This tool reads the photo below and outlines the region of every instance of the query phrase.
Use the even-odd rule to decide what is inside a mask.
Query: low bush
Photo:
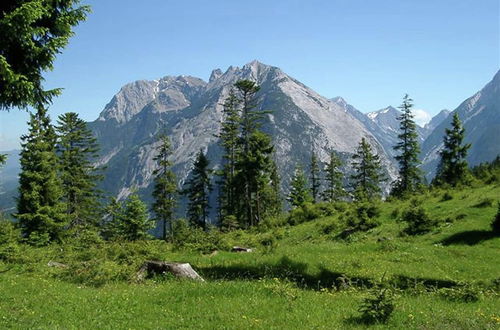
[[[457,287],[451,288],[442,288],[438,290],[440,296],[448,300],[459,302],[463,302],[467,303],[479,301],[482,294],[480,289],[472,285],[466,284],[468,285],[461,285]]]
[[[362,303],[358,311],[361,313],[361,321],[368,324],[377,323],[387,323],[395,308],[394,296],[392,291],[389,287],[377,286],[372,290],[371,296],[365,298]]]
[[[448,191],[445,191],[442,196],[441,201],[448,201],[453,199],[453,195]]]
[[[215,250],[229,250],[230,246],[224,238],[223,234],[215,228],[211,228],[207,231],[204,231],[200,228],[193,228],[188,226],[186,220],[180,219],[174,223],[173,230],[173,244],[175,248],[197,251],[203,253],[208,253]]]
[[[409,208],[403,211],[401,216],[400,221],[405,222],[408,226],[404,229],[404,233],[411,235],[418,235],[427,233],[437,228],[440,222],[431,218],[425,209],[423,209],[420,205],[416,203],[412,203]]]
[[[474,205],[474,207],[479,208],[492,207],[494,203],[494,200],[491,198],[483,198],[481,201]]]
[[[291,225],[296,225],[319,218],[333,215],[337,212],[335,204],[322,202],[317,204],[310,203],[306,203],[300,207],[291,210],[288,216],[288,223]],[[339,203],[337,207],[343,207]]]

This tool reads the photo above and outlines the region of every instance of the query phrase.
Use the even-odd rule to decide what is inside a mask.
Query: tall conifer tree
[[[320,181],[320,169],[318,161],[318,158],[314,150],[313,150],[311,154],[310,172],[311,186],[312,202],[315,203],[317,202],[319,197],[320,191],[321,182]]]
[[[186,184],[188,187],[184,192],[189,199],[187,213],[188,218],[191,225],[203,228],[205,230],[207,229],[209,202],[209,196],[212,189],[211,178],[211,171],[209,168],[209,161],[205,154],[200,150],[194,163],[191,173],[191,177]]]
[[[381,190],[380,185],[384,178],[379,156],[373,153],[372,148],[365,138],[363,137],[359,144],[353,157],[353,166],[355,173],[350,177],[353,181],[354,195],[357,200],[371,199],[380,197]]]
[[[465,183],[468,172],[468,165],[466,158],[468,150],[471,146],[471,144],[463,144],[463,140],[465,135],[465,129],[462,124],[457,113],[455,112],[452,120],[451,129],[446,129],[444,139],[444,149],[440,152],[441,158],[440,163],[438,167],[437,174],[434,182],[438,184],[446,183],[455,186],[461,183]]]
[[[56,134],[45,109],[41,107],[32,115],[29,122],[29,132],[21,137],[22,143],[22,148],[20,156],[21,170],[19,177],[19,196],[17,202],[17,212],[14,216],[18,219],[24,237],[31,243],[46,243],[62,238],[64,229],[67,224],[66,207],[62,200],[63,194],[62,185],[57,173],[58,161],[55,151],[56,145]]]
[[[341,198],[346,195],[342,182],[343,174],[340,170],[342,163],[340,159],[334,151],[330,151],[330,157],[329,161],[325,167],[325,178],[327,182],[326,188],[323,193],[323,197],[325,201],[332,202],[337,201]]]
[[[224,217],[235,215],[237,207],[236,194],[237,187],[235,182],[236,172],[236,165],[239,147],[239,131],[241,123],[241,118],[239,110],[240,101],[232,88],[223,105],[223,120],[221,126],[221,131],[218,136],[220,139],[220,144],[224,150],[223,159],[223,167],[220,173],[219,204],[220,220],[222,221]]]
[[[238,190],[239,211],[238,214],[240,219],[246,227],[255,225],[261,221],[265,213],[265,209],[270,206],[265,203],[269,200],[266,196],[266,187],[271,183],[270,175],[272,167],[272,156],[274,149],[270,136],[259,130],[262,118],[266,112],[257,110],[256,93],[261,89],[255,82],[248,80],[241,80],[236,82],[235,86],[240,95],[241,107],[240,142],[239,154],[236,164],[237,175],[236,179]]]
[[[417,191],[422,183],[422,177],[418,166],[420,162],[418,158],[420,152],[420,148],[418,140],[418,134],[416,129],[416,125],[413,119],[414,115],[412,114],[413,100],[406,94],[400,107],[402,112],[398,117],[400,124],[400,133],[398,136],[399,141],[393,148],[400,153],[395,157],[399,164],[399,178],[394,184],[392,194],[398,196],[402,196]]]
[[[307,179],[301,166],[297,166],[294,172],[294,176],[292,178],[290,185],[290,191],[287,198],[293,208],[301,206],[308,202],[311,202],[312,200],[310,189],[308,189],[308,184]]]
[[[77,114],[70,112],[59,116],[58,123],[56,127],[56,131],[58,135],[57,148],[57,154],[59,159],[60,171],[60,175],[63,185],[64,200],[66,205],[69,224],[71,227],[80,226],[94,226],[98,225],[100,214],[100,206],[99,201],[100,193],[96,187],[102,176],[97,173],[97,169],[93,164],[97,158],[99,149],[96,139],[88,128],[86,122],[79,118]]]
[[[167,225],[171,235],[172,235],[172,228],[174,212],[176,205],[177,188],[175,175],[171,169],[172,165],[169,158],[172,154],[170,140],[166,134],[160,134],[159,139],[159,145],[157,148],[157,154],[154,158],[157,166],[153,173],[154,179],[154,188],[153,193],[154,201],[152,207],[153,210],[156,215],[156,220],[162,224],[162,237],[165,241],[167,238]]]

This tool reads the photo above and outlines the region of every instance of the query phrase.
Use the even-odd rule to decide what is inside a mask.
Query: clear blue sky
[[[46,87],[65,87],[64,93],[54,103],[50,111],[53,118],[63,112],[76,111],[87,121],[94,120],[109,100],[125,83],[140,79],[153,79],[168,75],[193,75],[207,80],[213,68],[225,69],[230,65],[240,66],[255,59],[278,67],[326,97],[342,96],[354,106],[365,112],[399,104],[404,93],[410,93],[417,107],[433,114],[444,108],[453,109],[487,83],[499,68],[500,11],[498,0],[325,0],[321,1],[269,0],[264,1],[210,0],[86,0],[93,10],[86,21],[76,28],[76,34],[55,63],[55,71],[47,73]],[[18,137],[26,131],[27,115],[17,110],[0,113],[0,151],[18,147]]]

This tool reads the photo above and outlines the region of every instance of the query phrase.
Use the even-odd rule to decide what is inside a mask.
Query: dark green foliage
[[[195,161],[190,175],[190,179],[186,182],[187,187],[184,192],[187,196],[189,200],[187,214],[190,224],[193,226],[199,227],[206,231],[207,227],[209,202],[209,195],[212,189],[211,180],[210,176],[212,171],[208,168],[209,164],[209,161],[201,149],[200,150]]]
[[[336,213],[335,206],[329,203],[318,203],[314,204],[310,202],[307,202],[302,205],[291,210],[288,216],[287,222],[292,225],[296,225],[305,222],[314,220],[323,217],[327,216],[331,216]]]
[[[407,227],[404,229],[404,233],[411,235],[419,235],[424,234],[430,232],[438,227],[439,221],[432,219],[424,208],[420,204],[417,200],[413,200],[410,206],[405,210],[403,212],[400,220],[406,223]]]
[[[362,231],[367,231],[378,226],[379,222],[375,219],[380,215],[380,207],[376,203],[370,202],[360,202],[354,204],[352,209],[345,214],[344,217],[346,221],[347,228],[340,236],[346,237],[355,232]]]
[[[474,207],[479,208],[492,207],[494,203],[494,200],[491,198],[482,198],[479,203],[475,204]]]
[[[451,301],[469,303],[475,302],[479,301],[482,294],[481,290],[479,288],[469,284],[464,284],[451,288],[441,288],[438,293],[444,298]]]
[[[442,196],[441,201],[448,201],[453,199],[453,195],[449,192],[451,191],[445,191]]]
[[[466,158],[468,150],[471,146],[470,144],[463,145],[465,130],[459,118],[457,113],[454,113],[451,129],[446,129],[444,139],[444,149],[440,152],[441,158],[437,171],[436,177],[433,182],[436,185],[448,184],[454,187],[460,184],[464,184],[468,183],[468,179],[469,172]]]
[[[496,215],[491,225],[492,230],[495,234],[500,235],[500,201],[498,204],[498,210]]]
[[[303,205],[308,202],[312,202],[312,198],[310,194],[310,191],[307,186],[308,186],[307,180],[303,171],[301,167],[297,166],[295,170],[294,176],[292,178],[290,185],[290,190],[287,201],[288,200],[293,208],[299,207]]]
[[[7,159],[7,155],[5,154],[0,154],[0,165],[4,165]]]
[[[134,193],[128,197],[123,206],[123,213],[118,215],[119,224],[118,228],[121,237],[127,240],[133,241],[148,238],[149,236],[148,231],[154,227],[154,221],[148,217],[147,205],[141,201],[138,195]]]
[[[216,228],[207,228],[207,230],[203,230],[199,227],[188,226],[187,222],[183,219],[180,219],[174,222],[174,234],[173,239],[174,247],[178,249],[182,249],[190,251],[197,251],[203,253],[209,253],[218,250],[230,250],[231,246],[224,240],[222,235]]]
[[[418,158],[420,151],[420,147],[418,141],[418,135],[415,122],[413,121],[414,115],[412,114],[413,100],[406,94],[404,97],[402,105],[399,107],[402,111],[401,115],[397,118],[400,122],[400,133],[398,136],[399,141],[393,148],[400,153],[395,158],[399,164],[399,179],[393,183],[393,187],[392,194],[401,197],[413,193],[419,189],[422,183],[422,176],[418,166],[420,162]]]
[[[310,170],[311,188],[312,202],[315,203],[317,202],[319,197],[321,184],[320,178],[320,174],[319,161],[316,154],[313,149],[311,156]]]
[[[171,169],[172,165],[169,159],[172,153],[169,139],[166,134],[161,134],[159,137],[159,145],[157,149],[157,154],[154,158],[157,166],[153,173],[154,179],[154,185],[153,196],[154,200],[152,208],[156,216],[155,220],[162,224],[162,237],[165,241],[167,238],[167,226],[169,226],[170,233],[172,233],[172,224],[174,212],[177,203],[176,199],[177,193],[177,187],[175,175]]]
[[[482,163],[472,168],[471,171],[475,178],[487,184],[490,184],[496,182],[500,182],[500,156],[497,156],[492,162],[488,163]]]
[[[101,228],[101,233],[104,238],[108,240],[113,240],[119,238],[121,234],[120,232],[121,218],[123,214],[123,204],[114,197],[109,200],[109,202],[105,208],[105,216],[100,226]]]
[[[69,38],[73,35],[72,28],[85,19],[89,10],[89,6],[78,7],[79,1],[75,0],[41,1],[37,0],[7,0],[0,2],[0,109],[16,107],[24,108],[31,106],[37,108],[49,104],[54,96],[60,93],[59,89],[45,91],[42,85],[44,72],[52,70],[55,57],[67,44]]]
[[[97,160],[99,148],[95,138],[92,133],[87,127],[86,122],[79,118],[77,114],[70,112],[59,116],[58,124],[55,128],[58,135],[57,146],[56,150],[59,159],[60,177],[62,181],[64,200],[66,204],[66,211],[70,228],[79,227],[94,227],[98,224],[98,220],[101,216],[99,200],[100,194],[96,187],[102,176],[97,173],[97,168],[92,164]]]
[[[325,172],[325,178],[327,182],[326,188],[323,192],[323,198],[325,201],[332,202],[339,200],[346,195],[342,182],[343,174],[340,170],[342,163],[340,159],[333,150],[330,154],[330,160],[326,165],[324,170]]]
[[[380,198],[381,189],[380,184],[384,179],[384,177],[379,156],[373,153],[372,148],[365,138],[363,137],[359,144],[353,157],[353,166],[355,173],[351,177],[354,190],[354,194],[357,200],[368,200]]]
[[[31,244],[46,244],[51,241],[61,239],[67,223],[66,205],[62,202],[63,194],[62,185],[57,173],[58,161],[55,151],[56,143],[56,135],[45,109],[39,108],[37,112],[31,115],[28,134],[22,136],[22,150],[20,155],[21,171],[19,177],[19,196],[17,202],[17,212],[15,216],[18,220],[23,235]]]
[[[223,120],[221,126],[221,131],[218,136],[220,139],[220,144],[224,150],[223,157],[223,167],[219,174],[221,178],[220,184],[219,205],[221,220],[226,217],[235,215],[237,207],[236,194],[236,185],[235,181],[236,173],[236,164],[239,147],[239,131],[241,123],[241,117],[239,111],[240,101],[232,88],[228,96],[225,101],[223,107]]]
[[[2,219],[0,214],[0,261],[4,261],[8,262],[16,256],[19,252],[19,247],[18,245],[20,237],[20,231],[15,227],[14,223],[8,220]]]
[[[389,287],[377,286],[372,290],[371,296],[365,298],[360,306],[359,311],[361,314],[361,321],[368,324],[377,323],[387,323],[395,308],[394,295]]]
[[[273,166],[272,156],[274,149],[270,136],[259,130],[262,118],[266,112],[257,110],[257,100],[256,93],[261,89],[255,82],[247,80],[241,80],[235,83],[235,87],[238,91],[241,104],[241,114],[239,144],[237,160],[235,166],[237,172],[235,179],[238,207],[237,215],[239,219],[246,227],[255,225],[262,221],[265,215],[265,210],[270,207],[274,209],[274,205],[267,205],[265,204],[273,199],[266,196],[270,191],[265,189],[271,182],[271,174]]]

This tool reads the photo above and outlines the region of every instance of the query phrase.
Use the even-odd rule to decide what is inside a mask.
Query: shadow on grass
[[[325,288],[334,288],[340,290],[346,289],[352,287],[363,289],[372,288],[377,280],[368,277],[350,276],[344,273],[332,271],[322,267],[315,275],[307,272],[308,264],[294,261],[287,257],[282,257],[277,263],[273,264],[269,263],[265,263],[250,265],[246,264],[222,265],[216,265],[205,267],[199,269],[205,279],[218,280],[257,280],[263,278],[277,278],[293,282],[299,287],[303,289],[318,290]],[[418,286],[423,286],[427,288],[449,288],[458,285],[453,281],[427,278],[417,278],[398,275],[388,281],[391,286],[401,289],[408,289]]]
[[[497,236],[491,231],[485,230],[469,230],[471,231],[466,231],[454,234],[438,242],[446,246],[449,245],[468,245],[472,246],[493,238]]]

